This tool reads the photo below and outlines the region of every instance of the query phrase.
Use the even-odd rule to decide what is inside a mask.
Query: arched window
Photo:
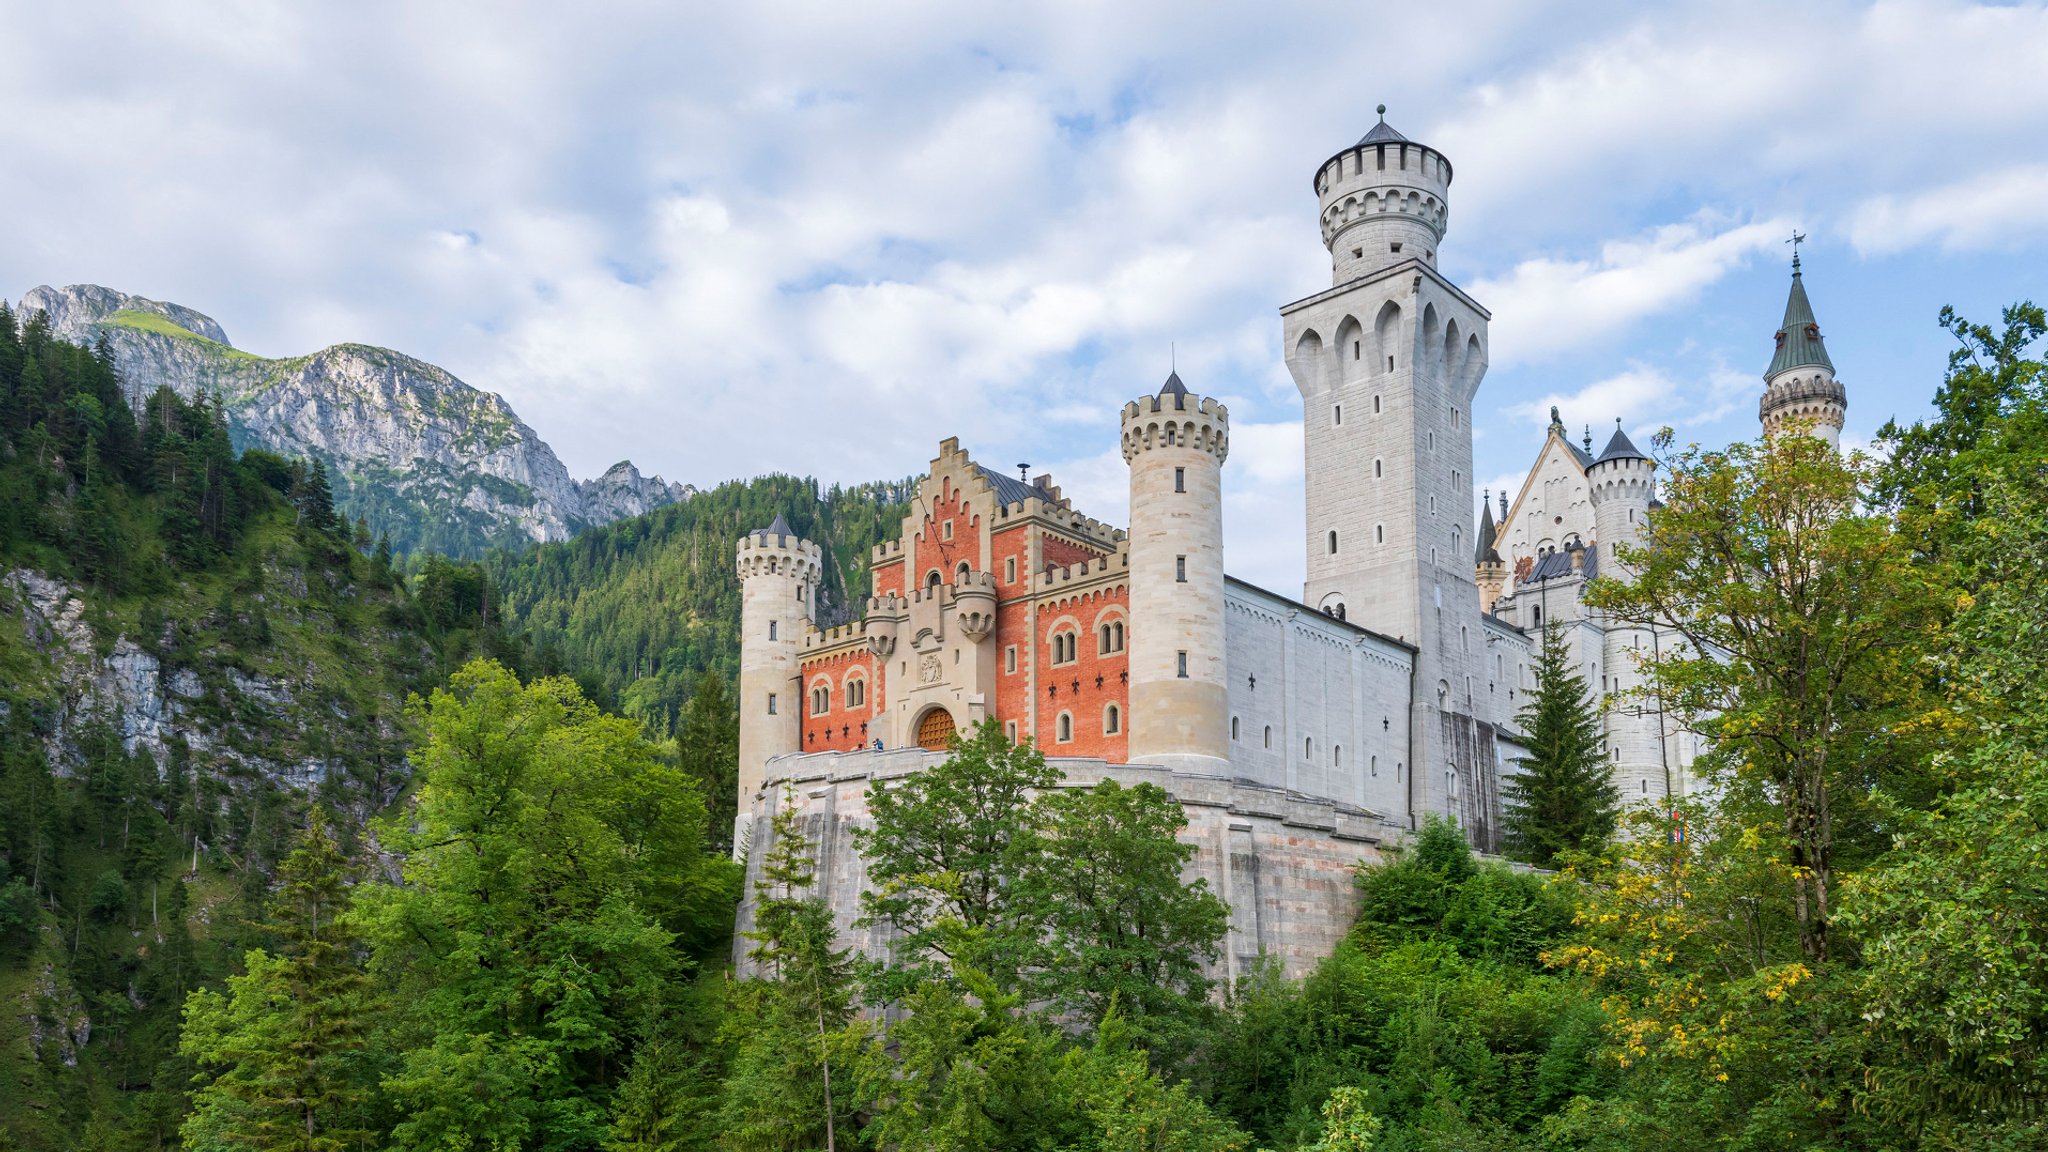
[[[1305,737],[1304,742],[1304,760],[1313,760],[1313,741],[1312,737]]]
[[[1103,730],[1106,735],[1116,735],[1121,733],[1121,723],[1120,708],[1114,704],[1110,704],[1105,708],[1103,720]]]
[[[939,571],[933,570],[928,575],[926,581],[927,590],[932,593],[936,593],[942,582],[942,577]]]
[[[865,678],[857,675],[848,678],[845,689],[846,704],[850,708],[856,708],[865,706]]]
[[[1369,775],[1375,778],[1377,777],[1377,755],[1370,757],[1369,766]]]
[[[1056,743],[1070,743],[1073,738],[1073,723],[1071,714],[1066,712],[1060,712],[1056,721]]]
[[[1052,657],[1054,665],[1061,665],[1075,662],[1078,657],[1077,633],[1069,628],[1064,628],[1052,636]]]
[[[1375,525],[1375,543],[1384,544],[1384,529],[1382,525]]]
[[[1107,621],[1100,625],[1098,632],[1098,654],[1109,655],[1123,651],[1124,646],[1124,631],[1122,621]]]
[[[825,685],[818,685],[812,689],[811,698],[811,711],[813,715],[822,715],[830,711],[830,688]]]
[[[1376,458],[1373,465],[1375,478],[1383,478],[1383,460]]]
[[[1334,530],[1328,531],[1328,552],[1333,555],[1337,553],[1338,549],[1338,533]]]
[[[1233,716],[1231,719],[1231,739],[1234,743],[1240,739],[1240,718]]]
[[[956,585],[964,586],[967,583],[971,570],[970,564],[963,561],[957,566],[956,573]]]
[[[1341,745],[1333,745],[1333,767],[1342,768],[1342,750]]]
[[[1265,726],[1263,734],[1263,741],[1265,749],[1271,749],[1272,745],[1272,730],[1271,726]]]

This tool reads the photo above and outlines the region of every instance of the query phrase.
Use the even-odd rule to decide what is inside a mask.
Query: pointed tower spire
[[[1791,281],[1783,319],[1775,337],[1774,354],[1765,375],[1767,387],[1759,407],[1759,418],[1766,434],[1772,434],[1788,422],[1800,422],[1831,444],[1838,443],[1846,412],[1846,392],[1837,379],[1804,285],[1797,243],[1805,237],[1795,232]]]

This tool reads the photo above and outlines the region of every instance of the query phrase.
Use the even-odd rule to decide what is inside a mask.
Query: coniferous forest
[[[832,607],[852,605],[867,548],[900,517],[901,486],[829,491],[785,477],[731,485],[569,542],[475,564],[402,557],[338,518],[321,468],[231,446],[216,406],[159,392],[131,410],[103,351],[54,342],[36,321],[0,312],[0,1095],[0,1149],[730,1149],[1307,1150],[2024,1149],[2048,1146],[2048,423],[2047,316],[2021,304],[1990,326],[1943,314],[1956,343],[1927,421],[1883,428],[1877,454],[1837,454],[1809,436],[1707,448],[1660,443],[1662,501],[1625,584],[1596,585],[1601,610],[1684,634],[1635,690],[1699,726],[1710,795],[1654,810],[1624,807],[1591,771],[1588,687],[1555,660],[1523,718],[1534,751],[1509,818],[1515,862],[1475,858],[1456,827],[1433,821],[1357,876],[1357,921],[1339,950],[1298,981],[1268,966],[1225,988],[1207,976],[1227,913],[1213,892],[1183,883],[1180,807],[1151,787],[1055,788],[1057,767],[988,726],[963,735],[949,762],[876,797],[859,845],[873,890],[861,913],[902,942],[886,963],[849,951],[814,892],[815,847],[787,805],[763,835],[752,931],[732,938],[743,878],[719,838],[730,827],[736,535],[779,514],[830,550]],[[109,669],[144,668],[176,690],[142,702]],[[145,722],[174,710],[196,741]]]

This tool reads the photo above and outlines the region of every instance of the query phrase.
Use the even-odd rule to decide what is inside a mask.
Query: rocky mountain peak
[[[76,284],[58,288],[40,285],[22,296],[18,309],[25,315],[39,310],[47,314],[53,333],[68,341],[85,342],[91,339],[93,326],[112,319],[124,311],[140,317],[154,317],[225,347],[233,347],[223,329],[213,318],[185,306],[132,295],[98,285]]]
[[[549,445],[496,393],[477,389],[439,367],[396,351],[363,344],[341,343],[309,355],[270,360],[235,349],[217,321],[191,308],[90,284],[60,288],[40,286],[23,295],[18,308],[23,315],[44,312],[56,336],[87,345],[105,337],[131,404],[166,386],[187,398],[202,394],[219,396],[239,444],[325,461],[334,479],[338,510],[350,518],[360,516],[403,551],[427,550],[473,556],[492,548],[565,539],[575,531],[659,508],[694,494],[690,487],[643,475],[624,460],[593,480],[575,481]]]

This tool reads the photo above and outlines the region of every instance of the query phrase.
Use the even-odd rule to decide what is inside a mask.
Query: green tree
[[[1000,989],[1016,990],[1041,933],[1040,907],[1024,900],[1018,881],[1039,851],[1048,810],[1033,797],[1061,779],[1030,741],[1012,745],[1000,725],[989,719],[956,740],[947,761],[900,781],[868,790],[872,826],[856,832],[856,842],[867,865],[870,884],[862,897],[865,921],[889,926],[899,933],[896,968],[881,979],[883,998],[892,998],[925,979],[942,978],[953,960],[965,961],[990,974]],[[970,941],[979,955],[957,957],[950,949]]]
[[[276,954],[252,950],[245,958],[246,974],[228,979],[228,995],[202,988],[187,999],[180,1051],[206,1071],[182,1133],[188,1148],[251,1148],[338,1152],[366,1139],[363,1110],[367,1095],[360,1055],[365,1045],[365,1016],[370,1007],[354,934],[346,918],[349,867],[316,811],[301,844],[283,863],[272,913],[281,946]]]
[[[709,807],[712,842],[721,850],[730,850],[737,811],[738,706],[724,677],[708,669],[697,677],[696,686],[677,723],[675,733],[678,758],[684,772],[698,783]]]
[[[1053,789],[1033,798],[1043,833],[1026,842],[1037,850],[1024,864],[1021,902],[1030,912],[1022,922],[1039,939],[1041,951],[1031,986],[1049,1003],[1098,1025],[1114,1011],[1156,1039],[1157,1029],[1202,1016],[1210,986],[1201,965],[1215,957],[1227,928],[1228,910],[1200,880],[1187,884],[1182,871],[1198,849],[1178,838],[1188,822],[1179,801],[1148,782],[1127,788],[1107,779],[1089,790]]]
[[[1838,851],[1846,837],[1857,859],[1883,846],[1861,797],[1914,771],[1918,746],[1913,727],[1927,705],[1923,658],[1936,644],[1947,607],[1940,574],[1918,564],[1891,518],[1872,511],[1867,500],[1875,468],[1862,454],[1841,455],[1818,437],[1792,434],[1712,452],[1691,449],[1674,457],[1646,545],[1619,550],[1634,578],[1596,580],[1586,597],[1594,607],[1623,622],[1667,630],[1681,640],[1641,666],[1648,682],[1638,693],[1653,693],[1670,712],[1712,739],[1717,759],[1728,768],[1727,803],[1761,805],[1781,824],[1801,947],[1810,965],[1827,960]]]
[[[737,877],[732,863],[706,851],[704,810],[692,783],[664,763],[631,720],[602,714],[566,679],[539,679],[525,685],[501,665],[477,660],[411,711],[423,741],[414,753],[420,783],[411,810],[381,825],[379,836],[403,861],[404,885],[367,887],[357,899],[375,974],[391,992],[395,1067],[382,1082],[390,1105],[404,1117],[390,1132],[391,1147],[495,1146],[594,1147],[611,1129],[610,1096],[630,1068],[629,1050],[649,1007],[669,1003],[695,957],[716,952],[728,933]]]
[[[827,1149],[836,1149],[854,1110],[846,1090],[848,1065],[858,1067],[868,1056],[865,1027],[855,1022],[853,967],[848,951],[839,947],[830,905],[808,893],[814,881],[813,847],[803,832],[793,790],[787,790],[771,822],[760,881],[756,885],[756,927],[746,935],[756,943],[748,957],[766,974],[764,979],[745,982],[737,990],[738,1004],[731,1016],[738,1044],[723,1112],[727,1145],[740,1149],[778,1150],[815,1147],[820,1138]],[[835,1097],[834,1066],[840,1070],[840,1089]]]
[[[1519,760],[1521,772],[1509,777],[1504,786],[1506,846],[1510,857],[1545,868],[1554,868],[1561,853],[1594,851],[1612,835],[1620,799],[1605,753],[1599,714],[1587,685],[1570,656],[1561,624],[1553,620],[1545,624],[1536,672],[1536,684],[1517,720],[1532,755]]]

